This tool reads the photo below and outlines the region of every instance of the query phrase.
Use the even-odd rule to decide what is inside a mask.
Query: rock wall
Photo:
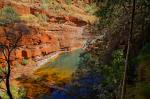
[[[79,27],[67,25],[58,24],[56,25],[53,24],[48,27],[49,28],[51,29],[43,31],[42,29],[37,29],[37,31],[35,27],[30,27],[31,33],[28,34],[23,36],[20,42],[20,47],[15,50],[13,54],[13,60],[22,60],[24,58],[28,59],[29,58],[33,58],[42,57],[51,53],[58,51],[67,51],[71,50],[75,48],[81,48],[84,40],[82,37],[83,27]],[[1,53],[0,57],[3,57]]]
[[[84,41],[83,37],[82,36],[84,26],[88,23],[84,21],[72,16],[59,16],[57,17],[52,15],[48,12],[43,10],[41,10],[27,6],[21,4],[17,4],[13,2],[2,1],[0,0],[0,8],[2,8],[7,5],[9,5],[13,7],[16,11],[18,13],[21,15],[26,14],[32,14],[39,13],[47,15],[49,19],[48,22],[48,26],[43,28],[39,26],[27,26],[30,28],[30,32],[29,34],[22,37],[20,44],[21,44],[20,47],[15,50],[12,56],[13,56],[12,60],[21,60],[24,58],[33,58],[42,57],[51,53],[62,50],[71,50],[75,48],[81,48]],[[4,57],[1,52],[0,54],[0,58],[4,58]],[[0,33],[4,32],[0,30],[1,31]],[[7,0],[9,1],[11,0]],[[60,23],[61,22],[63,23]],[[2,38],[1,39],[2,41]]]
[[[84,2],[88,4],[92,3],[93,0],[84,0]],[[74,5],[75,4],[79,4],[78,3],[79,0],[73,0]]]

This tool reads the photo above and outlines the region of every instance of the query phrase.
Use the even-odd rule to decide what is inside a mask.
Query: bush
[[[65,0],[68,5],[70,5],[72,2],[72,0]]]
[[[23,59],[22,61],[22,65],[27,65],[28,64],[28,60],[27,59]]]
[[[0,10],[0,25],[4,25],[16,22],[17,21],[19,21],[19,16],[12,7],[8,6],[5,7]]]
[[[40,0],[41,6],[40,4],[40,9],[47,10],[48,10],[49,7],[48,2],[49,4],[49,0]]]
[[[48,21],[48,17],[45,15],[44,15],[37,13],[35,16],[38,18],[40,22],[47,22]]]
[[[86,5],[85,10],[87,13],[91,14],[95,14],[96,10],[97,12],[97,8],[96,4],[92,3],[94,4],[87,5],[89,4]]]
[[[144,61],[148,61],[150,57],[150,49],[149,51],[150,47],[150,44],[148,43],[149,44],[145,44],[145,45],[140,52],[140,55],[138,57],[138,61],[143,62]]]
[[[26,89],[24,88],[18,88],[18,87],[13,85],[11,88],[11,92],[12,92],[14,98],[17,99],[24,99],[24,98],[26,95]],[[0,95],[2,98],[3,99],[9,99],[8,95],[4,92],[1,92]]]
[[[40,0],[41,3],[48,3],[49,0]]]
[[[27,14],[29,15],[23,15],[22,14],[21,19],[27,22],[35,24],[36,23],[38,23],[39,19],[35,16],[31,14]]]

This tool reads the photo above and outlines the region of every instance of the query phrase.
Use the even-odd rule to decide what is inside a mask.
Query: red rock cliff
[[[25,5],[16,3],[9,0],[5,1],[0,1],[0,8],[2,8],[7,5],[9,5],[13,7],[15,11],[21,15],[28,14],[26,15],[31,14],[40,13],[45,15],[49,18],[48,21],[48,25],[45,27],[44,28],[40,26],[31,26],[29,25],[31,31],[30,31],[29,35],[22,36],[21,45],[18,49],[16,49],[13,55],[15,56],[15,60],[19,60],[23,58],[32,58],[44,56],[53,52],[61,50],[70,50],[74,48],[81,48],[84,40],[82,37],[83,29],[82,25],[83,26],[84,26],[88,23],[78,18],[71,16],[59,16],[57,17],[52,15],[47,11],[37,9],[30,6]],[[84,0],[88,3],[91,1],[89,0]],[[0,57],[3,57],[1,54]],[[76,0],[73,1],[76,2]]]

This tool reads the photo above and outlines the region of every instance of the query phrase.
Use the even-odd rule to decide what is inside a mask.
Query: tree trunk
[[[8,58],[7,63],[8,64],[8,72],[7,72],[7,76],[6,76],[6,88],[7,88],[7,93],[10,99],[13,99],[13,97],[10,89],[10,81],[9,80],[10,80],[10,72],[11,72],[11,69],[10,69],[10,62]],[[9,58],[9,57],[8,57]]]
[[[131,43],[132,34],[134,26],[134,22],[135,10],[135,0],[133,0],[133,4],[132,15],[131,23],[130,30],[128,38],[128,43],[126,56],[125,63],[125,67],[123,81],[121,95],[121,99],[125,99],[126,86],[127,74],[128,67],[129,61],[128,63],[130,51]]]

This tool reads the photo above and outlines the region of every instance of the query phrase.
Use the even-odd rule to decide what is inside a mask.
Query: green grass
[[[28,60],[29,59],[22,59],[22,65],[27,65],[29,63]]]

